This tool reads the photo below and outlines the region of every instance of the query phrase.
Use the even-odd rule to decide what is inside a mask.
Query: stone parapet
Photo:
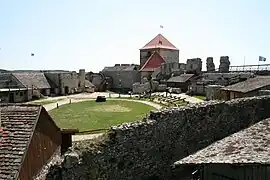
[[[65,155],[65,159],[60,166],[55,166],[47,176],[47,180],[54,178],[54,174],[61,174],[62,180],[83,179],[115,179],[119,180],[138,179],[170,179],[173,174],[171,166],[174,162],[191,154],[211,144],[216,141],[228,136],[262,120],[270,117],[270,111],[266,108],[270,106],[270,96],[258,96],[258,97],[235,99],[231,101],[210,101],[195,105],[190,105],[185,107],[168,109],[151,112],[149,116],[138,122],[124,124],[112,127],[110,131],[102,137],[93,141],[83,141],[73,146],[73,150]],[[74,163],[70,164],[70,158]]]

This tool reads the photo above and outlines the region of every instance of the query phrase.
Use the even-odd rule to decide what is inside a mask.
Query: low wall
[[[48,180],[60,178],[64,180],[79,179],[110,179],[114,180],[143,179],[170,179],[172,175],[171,165],[176,161],[225,137],[242,129],[246,128],[255,123],[270,116],[270,111],[264,108],[270,107],[270,96],[261,96],[257,97],[240,99],[224,102],[209,101],[199,105],[153,112],[150,113],[149,117],[138,123],[131,123],[111,128],[110,132],[100,139],[95,141],[84,141],[74,145],[73,150],[65,155],[65,159],[62,164],[51,169],[47,177]]]

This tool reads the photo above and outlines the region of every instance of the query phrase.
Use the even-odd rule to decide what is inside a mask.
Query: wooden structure
[[[176,76],[172,77],[171,78],[167,80],[167,86],[170,87],[180,88],[182,92],[187,92],[188,90],[188,88],[191,84],[192,77],[194,77],[194,74],[181,74],[180,76]]]
[[[62,136],[60,128],[55,123],[45,109],[45,108],[39,105],[27,104],[1,104],[0,109],[1,114],[0,133],[0,179],[12,179],[29,180],[36,176],[43,167],[43,166],[47,164],[55,154],[59,152],[59,156],[62,143]],[[65,149],[70,144],[64,144]]]
[[[73,135],[79,132],[79,130],[77,129],[61,129],[62,138],[61,153],[62,154],[64,154],[68,149],[68,148],[72,146],[72,135]]]

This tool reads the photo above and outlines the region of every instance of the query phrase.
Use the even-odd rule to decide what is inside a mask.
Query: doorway
[[[10,103],[14,103],[14,93],[9,93],[9,101]]]
[[[65,94],[68,94],[69,93],[69,89],[68,86],[65,86],[64,90],[65,88]]]

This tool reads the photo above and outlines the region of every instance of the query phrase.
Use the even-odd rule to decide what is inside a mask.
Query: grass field
[[[153,107],[142,103],[136,102],[116,100],[110,100],[98,103],[94,101],[85,101],[61,106],[57,109],[54,109],[49,112],[58,125],[62,128],[77,128],[81,131],[92,129],[108,128],[112,125],[116,125],[120,124],[124,122],[130,122],[142,119],[149,111],[154,109]]]
[[[193,97],[203,100],[207,99],[206,98],[205,96],[193,96]]]

